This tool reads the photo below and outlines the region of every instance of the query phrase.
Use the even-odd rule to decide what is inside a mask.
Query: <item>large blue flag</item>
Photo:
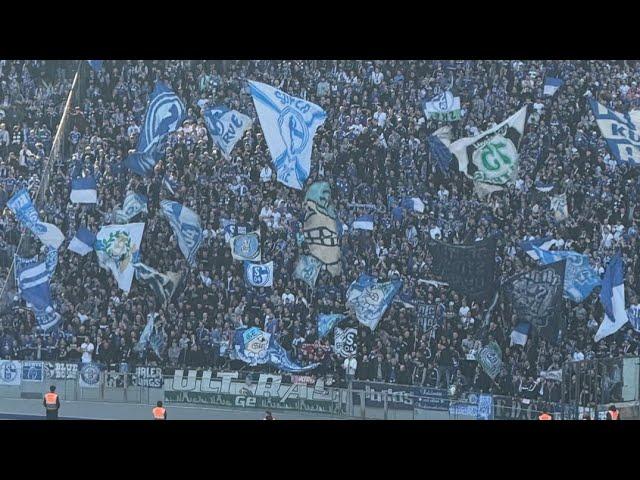
[[[214,141],[219,147],[223,153],[224,157],[228,159],[232,150],[237,142],[241,139],[245,131],[252,127],[252,122],[251,118],[234,110],[230,110],[223,106],[213,106],[205,109],[204,114],[205,123],[210,134]]]
[[[240,360],[253,366],[268,363],[283,371],[295,373],[308,371],[319,367],[318,363],[302,366],[292,361],[288,354],[280,344],[276,341],[274,336],[256,327],[249,328],[240,328],[235,331],[233,342],[233,346],[236,357]]]
[[[595,287],[601,284],[601,280],[598,274],[589,264],[589,257],[573,251],[547,251],[537,247],[536,245],[532,247],[538,256],[542,264],[547,265],[565,259],[567,260],[565,269],[564,290],[564,297],[569,299],[577,303],[582,302],[591,292]]]
[[[274,163],[277,171],[277,180],[291,188],[302,189],[310,173],[311,167],[311,156],[314,136],[318,127],[323,124],[326,118],[326,114],[319,106],[302,99],[294,97],[271,86],[259,82],[249,81],[249,85],[261,126]]]
[[[544,250],[547,250],[556,244],[556,240],[549,236],[546,237],[538,238],[534,238],[530,240],[522,241],[519,243],[519,247],[528,255],[535,260],[539,260],[538,254],[533,247],[539,247]]]
[[[125,164],[129,169],[142,176],[150,175],[159,158],[158,151],[161,142],[167,134],[177,130],[185,116],[185,109],[184,105],[174,92],[161,82],[157,82],[154,90],[151,95],[145,118],[144,124],[140,134],[138,145],[135,153],[127,157]]]
[[[359,278],[351,284],[347,291],[347,305],[354,309],[359,322],[367,326],[373,331],[398,292],[402,286],[402,281],[398,280],[394,280],[387,282],[378,283],[378,279],[366,274],[361,274]]]
[[[38,237],[43,244],[58,249],[64,240],[64,236],[58,227],[54,225],[40,221],[39,216],[31,199],[27,190],[24,188],[15,193],[8,201],[7,205],[22,225],[30,230],[34,235]]]
[[[318,314],[317,323],[318,337],[323,338],[333,329],[336,324],[345,318],[345,315],[341,314]]]
[[[171,225],[174,232],[178,239],[178,246],[190,265],[195,265],[197,252],[203,240],[203,231],[200,222],[199,216],[193,211],[177,202],[165,200],[161,201],[161,209],[162,213],[167,219]]]
[[[605,313],[604,318],[595,336],[596,343],[603,338],[616,332],[628,321],[628,317],[625,307],[624,276],[624,264],[620,252],[617,252],[611,259],[605,270],[600,297]]]
[[[427,141],[430,152],[433,158],[435,159],[440,170],[444,173],[448,172],[453,154],[449,151],[449,146],[451,142],[451,130],[448,125],[437,130],[431,135],[427,137]]]

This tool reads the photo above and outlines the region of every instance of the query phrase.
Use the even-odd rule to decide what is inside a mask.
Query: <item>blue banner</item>
[[[165,200],[161,201],[161,209],[162,213],[169,222],[174,232],[178,239],[178,246],[190,265],[195,266],[197,252],[203,240],[203,231],[200,222],[199,216],[193,211],[177,202]]]
[[[314,136],[317,128],[323,124],[326,118],[326,114],[319,106],[302,99],[290,95],[264,83],[249,81],[250,90],[265,138],[277,171],[277,180],[291,188],[302,189],[310,173],[311,167],[311,156]]]

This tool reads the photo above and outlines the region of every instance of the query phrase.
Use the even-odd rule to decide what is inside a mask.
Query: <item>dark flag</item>
[[[471,245],[452,245],[435,240],[430,241],[429,248],[433,257],[433,263],[432,268],[434,273],[450,284],[451,288],[473,299],[480,299],[486,297],[495,290],[495,271],[496,265],[495,261],[496,239],[492,237],[475,243]]]
[[[562,317],[562,301],[566,259],[562,261],[540,266],[534,270],[514,276],[506,282],[504,289],[511,303],[513,313],[515,314],[518,322],[528,322],[535,327],[543,337],[554,343],[557,343]]]

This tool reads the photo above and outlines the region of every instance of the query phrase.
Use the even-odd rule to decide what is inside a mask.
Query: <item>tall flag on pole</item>
[[[590,104],[599,128],[608,145],[611,152],[617,162],[627,162],[631,165],[640,165],[640,117],[636,115],[622,114],[610,109],[595,101],[591,100]]]
[[[229,160],[231,152],[236,144],[242,137],[247,130],[251,128],[252,124],[251,118],[234,110],[230,110],[223,106],[207,107],[204,112],[204,117],[207,128],[212,138],[221,150],[225,158]]]
[[[545,77],[543,93],[546,96],[553,96],[562,85],[563,81],[561,79],[557,78],[550,77]]]
[[[87,228],[81,227],[76,233],[74,237],[70,242],[68,248],[69,250],[82,256],[84,256],[93,251],[95,242],[97,237],[90,231]]]
[[[361,274],[359,278],[351,284],[347,291],[347,305],[353,309],[359,322],[367,326],[373,331],[377,326],[387,309],[402,286],[402,281],[398,280],[394,280],[387,282],[378,282],[378,279],[366,274]]]
[[[70,195],[70,202],[75,203],[93,204],[97,203],[97,187],[95,179],[93,176],[88,176],[84,177],[79,177],[72,180],[72,187]]]
[[[463,172],[466,176],[473,179],[479,193],[489,193],[503,189],[505,185],[515,182],[518,170],[519,158],[518,148],[524,133],[527,116],[527,107],[525,106],[500,124],[474,137],[466,137],[458,140],[451,144],[450,150],[458,158],[459,171]]]
[[[175,201],[163,200],[160,204],[162,213],[169,222],[178,240],[178,245],[181,251],[191,266],[195,266],[197,252],[203,240],[203,231],[200,222],[199,216],[192,210]]]
[[[338,218],[332,201],[330,184],[326,182],[316,182],[309,186],[305,195],[305,214],[302,232],[304,236],[304,242],[309,254],[324,264],[328,272],[333,276],[339,275],[341,270],[340,257],[340,248],[341,240],[338,228]]]
[[[131,224],[102,226],[97,235],[94,247],[98,258],[99,265],[103,268],[111,271],[116,279],[119,288],[126,292],[130,290],[135,271],[134,264],[138,262],[139,258],[139,251],[144,230],[145,223],[133,223]]]
[[[150,174],[158,160],[158,147],[166,135],[174,131],[180,126],[185,114],[185,109],[184,105],[174,92],[161,82],[157,82],[154,90],[151,95],[147,110],[143,127],[141,131],[136,152],[128,156],[124,163],[127,167],[139,175],[146,176]]]
[[[498,344],[494,341],[493,341],[480,350],[478,356],[478,362],[488,376],[493,380],[497,377],[501,370],[503,365],[502,356],[502,352]]]
[[[7,202],[7,206],[14,214],[20,223],[31,231],[45,245],[58,249],[64,240],[64,236],[58,227],[54,225],[40,221],[38,213],[26,189],[23,188],[15,193]]]
[[[259,120],[277,172],[277,180],[282,183],[292,188],[302,190],[311,170],[311,156],[314,136],[317,128],[323,124],[326,118],[326,113],[319,106],[302,99],[290,95],[269,85],[254,81],[249,81],[249,86]]]
[[[620,252],[617,252],[611,259],[606,268],[602,284],[602,288],[600,294],[600,300],[604,308],[605,313],[604,318],[595,336],[595,341],[597,342],[619,330],[628,320],[628,316],[625,307],[624,276],[624,263]]]

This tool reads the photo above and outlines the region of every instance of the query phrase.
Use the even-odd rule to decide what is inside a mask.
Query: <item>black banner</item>
[[[536,328],[542,336],[552,342],[557,343],[562,315],[564,276],[566,259],[549,265],[538,266],[535,270],[514,276],[505,283],[504,287],[518,322],[528,322]]]
[[[489,295],[494,289],[494,282],[496,265],[495,261],[496,239],[492,237],[475,243],[471,245],[452,245],[435,240],[430,241],[429,248],[433,257],[432,271],[450,284],[451,288],[473,299],[480,299]]]

